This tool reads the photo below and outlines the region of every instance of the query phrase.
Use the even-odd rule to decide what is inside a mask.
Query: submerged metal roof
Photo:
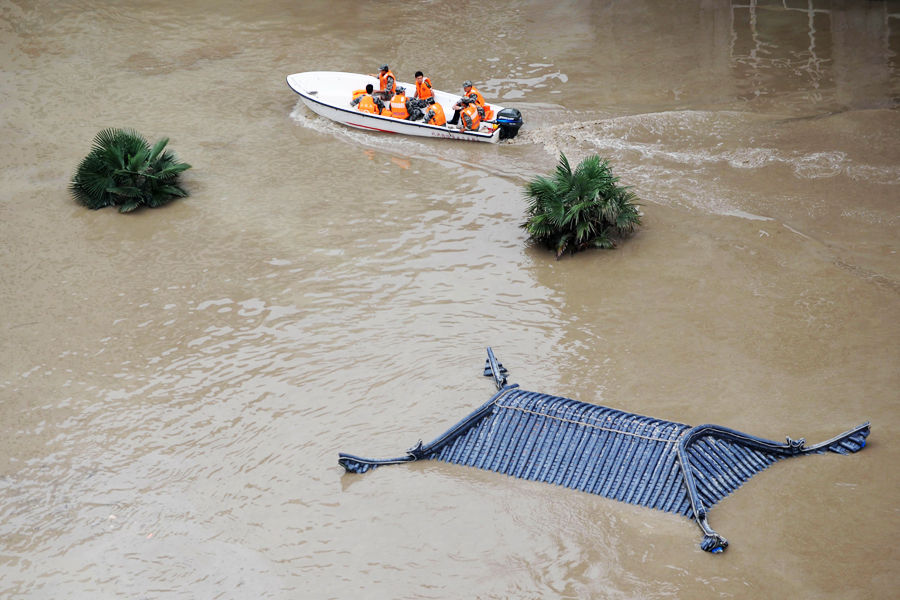
[[[707,522],[707,510],[754,475],[780,459],[798,455],[831,452],[847,454],[863,449],[870,430],[867,422],[828,441],[807,448],[804,440],[775,442],[716,425],[692,426],[653,418],[556,396],[526,391],[506,383],[506,371],[489,349],[484,375],[493,376],[499,391],[487,402],[429,444],[419,443],[402,457],[390,459],[369,459],[341,453],[338,461],[348,472],[363,473],[381,465],[433,459],[490,470],[521,478],[552,483],[622,501],[680,514],[695,519],[705,534],[701,547],[709,552],[721,552],[729,542],[710,528]]]

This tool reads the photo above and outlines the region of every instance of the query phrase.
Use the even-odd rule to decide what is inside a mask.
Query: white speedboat
[[[508,109],[489,102],[495,116],[493,120],[483,123],[478,131],[461,131],[455,126],[442,126],[428,125],[421,120],[411,121],[359,111],[350,104],[355,90],[364,89],[367,84],[372,84],[378,90],[379,83],[376,78],[368,75],[340,72],[317,71],[292,74],[287,76],[287,83],[313,112],[330,119],[349,126],[368,130],[426,137],[495,143],[500,140],[515,137],[522,124],[521,114],[515,109]],[[453,105],[460,99],[459,95],[433,90],[436,102],[440,103],[449,119],[453,114]],[[398,81],[397,85],[404,86],[408,93],[415,90],[415,85]]]

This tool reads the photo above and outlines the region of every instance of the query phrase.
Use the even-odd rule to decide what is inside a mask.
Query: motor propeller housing
[[[520,111],[514,108],[505,108],[497,114],[495,121],[499,126],[500,132],[499,136],[501,140],[514,138],[523,124],[522,116]]]

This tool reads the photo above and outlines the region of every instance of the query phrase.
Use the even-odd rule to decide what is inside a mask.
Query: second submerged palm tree
[[[613,175],[608,161],[596,155],[586,157],[573,171],[565,155],[561,152],[556,171],[552,177],[538,176],[526,185],[525,192],[528,218],[521,226],[529,233],[532,239],[555,251],[558,259],[566,250],[573,252],[591,247],[613,248],[616,240],[632,233],[642,221],[634,193],[627,187],[618,185],[618,178]]]

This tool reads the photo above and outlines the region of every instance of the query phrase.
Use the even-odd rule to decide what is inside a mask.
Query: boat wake
[[[557,157],[563,151],[572,163],[589,154],[597,153],[613,162],[615,171],[625,183],[638,189],[643,199],[666,204],[675,203],[719,214],[737,216],[748,213],[745,193],[747,178],[774,174],[783,180],[784,176],[797,182],[843,177],[853,181],[889,185],[900,185],[900,168],[891,164],[872,164],[865,141],[826,140],[833,147],[822,149],[823,141],[804,129],[804,123],[787,124],[777,117],[732,111],[693,111],[685,110],[622,116],[612,116],[544,125],[522,131],[519,142],[538,145],[550,156]]]
[[[297,124],[325,135],[406,159],[417,158],[486,171],[525,182],[536,174],[548,173],[548,155],[554,161],[564,152],[572,164],[593,153],[610,160],[622,183],[634,187],[642,201],[691,208],[714,214],[764,220],[768,199],[755,201],[747,195],[748,178],[765,177],[790,184],[844,177],[854,181],[888,185],[900,185],[900,166],[870,164],[863,142],[827,141],[833,146],[822,149],[821,140],[810,138],[803,121],[787,122],[775,116],[733,111],[682,110],[619,116],[600,113],[574,113],[556,105],[517,105],[528,118],[517,138],[479,149],[468,143],[453,143],[406,136],[376,133],[350,128],[315,115],[299,101],[290,115]]]
[[[843,174],[851,178],[886,184],[900,184],[900,168],[893,166],[877,166],[861,164],[846,151],[838,148],[823,151],[779,150],[774,147],[782,131],[778,121],[772,117],[733,112],[674,111],[644,114],[576,123],[564,123],[526,132],[525,138],[533,143],[542,144],[549,153],[557,155],[560,150],[574,146],[588,152],[598,152],[622,159],[632,158],[693,168],[711,164],[725,165],[737,169],[756,169],[772,165],[781,165],[790,169],[796,177],[804,179],[828,178]]]

